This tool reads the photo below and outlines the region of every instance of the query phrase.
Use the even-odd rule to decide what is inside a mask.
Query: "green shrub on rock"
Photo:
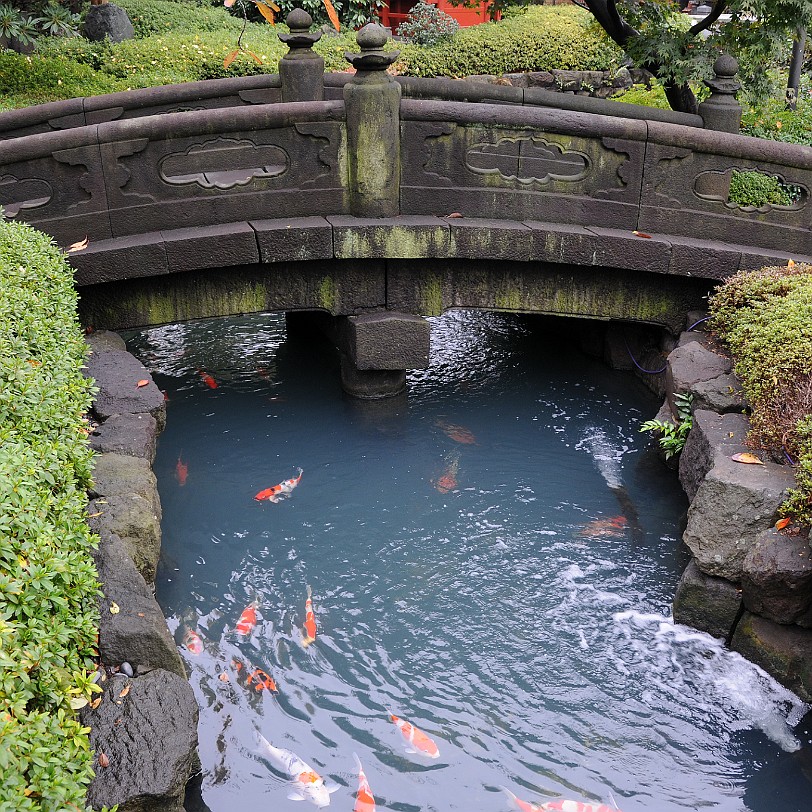
[[[768,204],[780,206],[791,206],[796,202],[799,191],[796,187],[786,185],[778,178],[756,171],[744,171],[734,170],[731,174],[729,200],[742,206],[759,208]]]

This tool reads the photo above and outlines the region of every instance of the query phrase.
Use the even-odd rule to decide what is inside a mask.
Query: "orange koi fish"
[[[186,483],[188,475],[188,465],[182,461],[180,454],[176,464],[175,475],[176,473],[176,478],[180,486],[184,486]]]
[[[356,797],[356,802],[354,808],[354,812],[375,812],[376,808],[374,797],[358,756],[354,752],[353,755],[358,773],[358,787]]]
[[[256,610],[258,606],[258,602],[254,601],[246,607],[241,614],[238,620],[235,628],[237,633],[240,637],[245,638],[249,636],[255,628],[257,621],[257,615]]]
[[[390,713],[390,718],[400,730],[408,745],[406,749],[406,753],[421,753],[431,758],[439,758],[439,750],[435,742],[423,732],[407,721],[400,718]]]
[[[236,658],[232,660],[232,665],[235,669],[237,673],[238,682],[244,680],[245,686],[259,692],[266,690],[273,692],[278,693],[278,688],[273,678],[260,668],[254,668],[244,665],[243,662]]]
[[[184,634],[183,643],[184,647],[192,654],[196,656],[202,653],[204,647],[201,637],[196,631],[190,629]]]
[[[215,379],[211,375],[207,373],[202,370],[198,369],[197,371],[203,381],[208,388],[213,389],[217,389],[218,385]]]
[[[447,466],[443,473],[434,484],[436,490],[441,493],[446,494],[458,487],[457,477],[459,465],[459,456],[451,456]]]
[[[473,433],[465,427],[448,423],[444,421],[437,421],[435,425],[452,440],[461,444],[476,444],[477,440]]]
[[[596,519],[583,526],[578,534],[583,537],[603,537],[616,538],[622,536],[627,528],[628,524],[627,518],[623,515],[615,516],[616,517]]]
[[[315,642],[317,631],[315,617],[313,610],[312,599],[312,589],[308,584],[307,589],[307,598],[305,604],[305,621],[303,627],[304,636],[302,640],[302,644],[305,648]]]
[[[300,481],[303,473],[303,468],[298,468],[298,475],[288,479],[279,484],[263,490],[257,493],[253,499],[260,501],[266,500],[275,503],[288,497]]]

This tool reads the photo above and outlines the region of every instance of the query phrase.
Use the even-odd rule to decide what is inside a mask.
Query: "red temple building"
[[[487,22],[490,18],[487,12],[487,2],[480,2],[476,7],[456,6],[452,5],[448,0],[437,0],[432,4],[456,20],[461,27],[465,27]],[[416,4],[418,0],[389,0],[387,6],[381,9],[379,13],[382,25],[391,28],[394,34],[399,25],[404,22],[410,9]]]

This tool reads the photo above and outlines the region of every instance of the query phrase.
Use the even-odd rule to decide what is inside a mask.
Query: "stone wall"
[[[732,460],[734,454],[750,451],[745,442],[749,426],[744,399],[730,361],[713,346],[710,336],[702,332],[685,332],[668,358],[667,398],[662,414],[672,413],[674,393],[691,393],[694,398],[693,426],[679,461],[679,479],[691,502],[683,539],[693,556],[677,587],[673,609],[675,621],[698,628],[726,641],[730,647],[755,663],[807,702],[812,702],[812,552],[806,530],[791,526],[780,531],[776,529],[777,511],[795,481],[791,467],[764,460],[763,464],[746,464]]]
[[[100,332],[87,337],[91,350],[87,371],[99,388],[92,408],[98,425],[89,439],[96,455],[88,512],[91,529],[101,537],[95,560],[101,582],[99,643],[101,699],[82,710],[82,722],[91,728],[90,739],[96,775],[88,790],[87,801],[94,809],[119,804],[119,812],[182,812],[186,785],[199,766],[197,751],[198,707],[181,659],[154,594],[154,580],[160,552],[160,502],[152,469],[157,437],[165,423],[165,400],[146,369],[126,351],[124,341],[114,333]]]

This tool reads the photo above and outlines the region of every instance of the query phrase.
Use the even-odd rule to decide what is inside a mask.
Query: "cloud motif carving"
[[[466,167],[477,174],[498,174],[504,179],[526,184],[546,184],[552,181],[579,181],[585,178],[590,169],[590,158],[585,154],[575,150],[568,150],[559,144],[540,137],[501,138],[495,143],[477,144],[466,152]]]
[[[53,190],[49,183],[43,180],[34,178],[26,179],[19,179],[12,175],[2,175],[0,179],[0,205],[6,218],[14,218],[21,210],[36,208],[46,205],[52,198]]]
[[[171,153],[161,160],[159,169],[162,180],[173,185],[197,184],[206,189],[215,188],[225,190],[248,184],[255,179],[267,179],[279,176],[288,170],[289,160],[287,153],[281,148],[273,145],[257,145],[250,141],[225,138],[218,139],[193,146],[183,153]]]

